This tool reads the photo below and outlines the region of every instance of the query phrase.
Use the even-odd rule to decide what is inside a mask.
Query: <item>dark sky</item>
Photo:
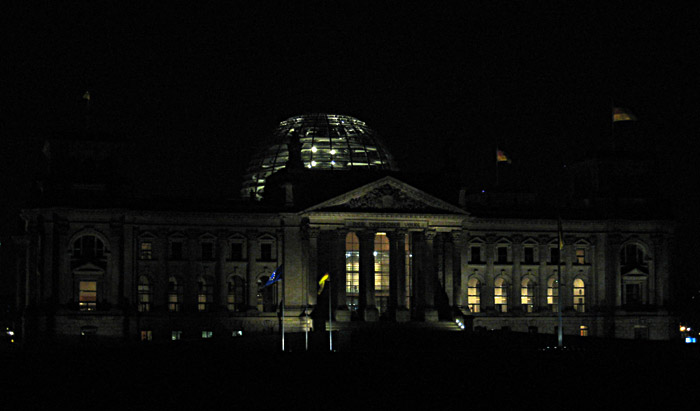
[[[44,8],[8,7],[2,14],[2,62],[3,174],[9,177],[2,194],[7,208],[31,174],[30,152],[38,150],[42,138],[54,132],[81,128],[84,122],[84,91],[90,90],[94,127],[138,144],[133,154],[150,191],[215,194],[237,193],[248,156],[282,119],[308,112],[330,112],[351,115],[365,121],[381,135],[404,169],[435,172],[443,168],[447,151],[475,180],[491,178],[496,144],[513,157],[512,169],[536,177],[547,176],[588,149],[605,145],[609,138],[611,105],[629,107],[637,116],[646,141],[674,152],[676,171],[693,172],[692,155],[697,147],[696,67],[698,37],[691,10],[635,7],[612,8],[545,6],[535,2],[488,2],[487,6],[444,5],[408,6],[401,2],[289,2],[285,5],[248,6],[227,2],[225,6],[202,5],[197,2],[156,7],[144,2],[120,2],[75,6],[46,2]]]

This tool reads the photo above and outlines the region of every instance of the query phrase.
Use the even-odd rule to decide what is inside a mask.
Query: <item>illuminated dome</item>
[[[304,166],[310,169],[333,170],[346,170],[355,168],[385,170],[397,170],[392,157],[380,141],[375,132],[362,121],[349,116],[330,114],[308,114],[293,117],[281,122],[274,132],[269,145],[258,153],[250,162],[245,175],[241,192],[244,197],[249,196],[252,189],[258,199],[262,195],[267,176],[285,167],[289,158],[288,144],[293,133],[298,133],[302,159]]]

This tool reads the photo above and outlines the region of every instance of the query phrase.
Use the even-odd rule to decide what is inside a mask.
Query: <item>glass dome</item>
[[[250,162],[244,177],[241,193],[244,197],[250,196],[251,191],[255,191],[256,199],[261,197],[267,177],[285,167],[289,157],[288,144],[292,133],[298,133],[301,146],[301,158],[305,167],[311,169],[334,170],[347,170],[353,168],[397,170],[393,158],[380,141],[375,132],[362,121],[346,115],[324,114],[308,114],[293,117],[281,122],[274,132],[269,145],[260,151]]]

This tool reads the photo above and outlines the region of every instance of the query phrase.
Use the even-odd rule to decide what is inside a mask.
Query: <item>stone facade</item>
[[[669,247],[672,231],[667,221],[563,219],[563,248],[559,248],[557,219],[485,217],[471,215],[468,204],[458,208],[392,177],[385,177],[304,209],[205,211],[149,211],[136,207],[112,208],[42,207],[23,210],[27,231],[21,242],[26,245],[26,268],[21,292],[25,308],[23,331],[27,339],[52,338],[74,340],[87,334],[122,340],[188,338],[231,336],[240,332],[274,332],[280,328],[279,309],[284,286],[284,322],[287,332],[325,326],[329,290],[318,296],[318,279],[325,273],[330,273],[334,320],[339,328],[352,323],[381,321],[434,323],[458,319],[477,329],[506,329],[523,332],[553,333],[557,324],[556,304],[562,304],[564,334],[630,338],[669,339],[674,335],[675,319],[665,310],[669,303]],[[260,290],[272,272],[283,265],[284,280]],[[386,280],[378,279],[379,255],[385,255]],[[388,246],[378,250],[378,233]],[[554,286],[561,269],[561,287]],[[349,244],[356,238],[357,248]]]

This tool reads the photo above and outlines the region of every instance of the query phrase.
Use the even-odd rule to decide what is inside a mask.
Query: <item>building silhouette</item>
[[[570,167],[557,190],[534,192],[503,183],[488,190],[470,190],[459,177],[446,173],[438,179],[399,171],[388,149],[365,123],[346,115],[313,114],[293,117],[281,123],[266,146],[251,161],[241,188],[242,198],[228,201],[134,198],[117,157],[129,152],[116,140],[89,132],[49,139],[44,146],[45,171],[35,203],[22,211],[26,232],[15,240],[23,249],[24,262],[18,289],[24,339],[74,341],[86,336],[123,341],[230,337],[241,333],[274,332],[280,328],[281,283],[263,288],[273,271],[283,266],[285,330],[325,329],[329,291],[318,294],[318,279],[329,273],[334,327],[340,329],[385,322],[459,329],[456,319],[470,330],[506,330],[535,333],[554,333],[561,304],[564,335],[665,340],[675,336],[676,319],[670,314],[670,250],[674,227],[660,208],[648,175],[653,159],[614,148],[594,153]]]

